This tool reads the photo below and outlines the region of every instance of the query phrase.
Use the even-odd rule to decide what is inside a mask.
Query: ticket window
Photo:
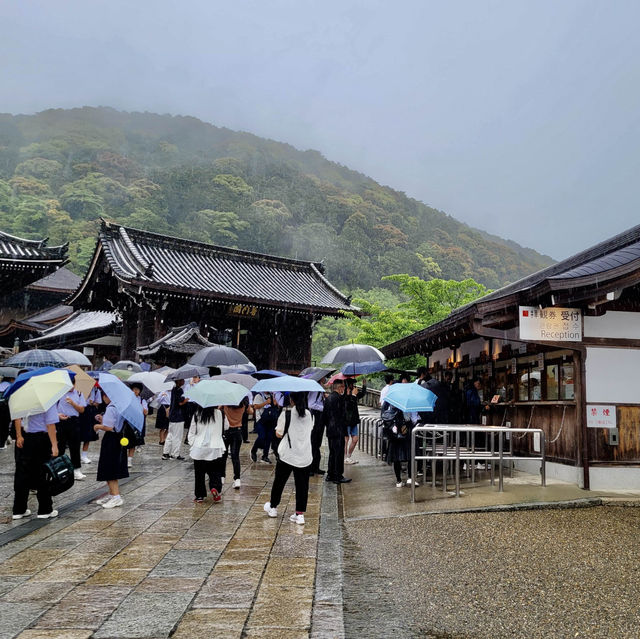
[[[573,362],[564,362],[561,367],[561,399],[566,400],[572,400],[575,398],[574,381],[574,366]]]

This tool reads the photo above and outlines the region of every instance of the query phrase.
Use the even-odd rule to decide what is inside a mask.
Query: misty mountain
[[[137,228],[250,250],[325,262],[329,278],[339,286],[369,288],[379,285],[381,276],[397,273],[458,279],[471,277],[493,289],[552,263],[552,258],[460,223],[452,217],[326,158],[316,151],[300,151],[287,144],[215,126],[191,117],[121,112],[108,108],[87,108],[45,111],[32,116],[0,114],[0,229],[24,237],[50,237],[50,243],[69,241],[72,267],[81,273],[92,253],[100,216]]]

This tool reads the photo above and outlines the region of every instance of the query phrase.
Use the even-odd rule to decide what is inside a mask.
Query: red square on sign
[[[529,311],[525,310],[523,310],[522,313],[523,317],[528,317],[529,315]]]

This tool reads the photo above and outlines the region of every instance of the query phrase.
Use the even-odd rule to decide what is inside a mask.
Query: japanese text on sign
[[[616,417],[616,407],[612,405],[587,405],[587,426],[591,428],[617,428]]]
[[[578,342],[582,341],[582,317],[580,309],[554,307],[550,308],[544,308],[524,306],[519,306],[519,318],[520,338],[525,340],[554,341],[565,341]]]
[[[255,318],[258,314],[258,308],[254,306],[247,305],[241,304],[235,304],[228,307],[228,314],[230,315],[242,317],[250,317]]]

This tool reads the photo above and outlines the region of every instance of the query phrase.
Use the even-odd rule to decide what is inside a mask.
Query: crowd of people
[[[345,465],[355,464],[353,453],[358,443],[360,418],[358,403],[367,391],[365,378],[359,390],[353,378],[335,379],[326,392],[300,393],[248,393],[237,405],[202,408],[187,399],[188,389],[200,382],[199,376],[188,380],[176,380],[172,389],[157,393],[149,403],[142,397],[143,385],[136,383],[130,385],[146,419],[151,405],[156,409],[155,426],[159,433],[162,460],[184,461],[183,445],[187,446],[194,470],[194,502],[202,503],[210,493],[214,503],[220,501],[229,457],[233,473],[233,489],[241,488],[240,451],[243,443],[249,443],[248,420],[254,417],[256,438],[250,450],[252,463],[276,463],[270,500],[263,505],[268,516],[275,517],[284,487],[291,474],[295,477],[296,511],[291,520],[304,524],[310,476],[326,474],[326,481],[342,485],[352,480],[344,476]],[[42,471],[44,461],[68,451],[76,481],[84,481],[83,465],[93,463],[89,455],[90,444],[103,432],[97,468],[97,480],[106,482],[109,492],[95,502],[105,508],[115,508],[124,504],[117,482],[129,476],[137,446],[124,446],[121,432],[125,421],[97,382],[87,397],[73,387],[48,412],[13,421],[16,459],[13,518],[20,519],[31,514],[27,502],[30,490],[36,490],[39,518],[57,517]],[[414,382],[432,391],[437,397],[433,412],[404,413],[387,402],[386,394],[394,383],[412,383],[408,374],[397,379],[387,374],[380,396],[383,437],[382,458],[393,467],[397,488],[412,483],[410,460],[410,430],[418,423],[479,423],[486,406],[478,392],[479,379],[460,392],[448,373],[440,382],[430,377],[426,368],[419,368]],[[0,404],[0,443],[7,441],[10,418],[5,403]],[[326,434],[329,453],[325,471],[321,467],[321,445]],[[5,380],[0,386],[1,393],[14,380]],[[403,482],[402,473],[406,463],[407,480]],[[144,443],[144,428],[138,446]]]

